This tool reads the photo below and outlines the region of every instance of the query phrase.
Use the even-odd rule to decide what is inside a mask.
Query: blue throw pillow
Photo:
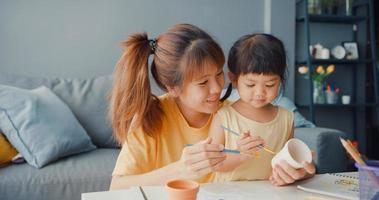
[[[96,148],[92,143],[89,137],[66,104],[61,101],[51,90],[44,86],[31,90],[27,90],[10,86],[0,85],[0,129],[6,136],[10,142],[21,154],[29,164],[35,167],[40,168],[57,159],[66,156],[92,150]]]

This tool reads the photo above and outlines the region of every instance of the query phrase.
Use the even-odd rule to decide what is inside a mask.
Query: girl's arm
[[[218,166],[215,170],[216,171],[223,172],[230,171],[241,165],[247,158],[247,156],[245,155],[240,155],[226,154],[226,159],[222,162]],[[212,139],[212,144],[219,144],[224,145],[225,143],[225,138],[224,131],[222,127],[222,123],[220,117],[216,114],[214,118],[210,127],[210,130],[209,135]]]
[[[140,174],[119,176],[121,175],[114,175],[111,181],[110,190],[121,189],[125,189],[131,186],[161,185],[165,184],[168,180],[175,179],[196,179],[201,177],[211,172],[225,159],[225,155],[221,154],[223,147],[215,144],[211,144],[211,138],[207,138],[207,139],[196,144],[192,146],[186,147],[184,149],[180,160],[167,165],[161,168],[152,170],[152,171]]]

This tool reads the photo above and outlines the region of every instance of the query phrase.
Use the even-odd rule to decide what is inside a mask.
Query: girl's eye
[[[246,84],[247,87],[254,87],[256,85],[254,84]]]
[[[216,75],[218,76],[223,75],[223,71],[221,71],[221,72]]]
[[[274,84],[272,84],[270,85],[266,85],[266,87],[270,87],[268,88],[273,87],[276,85]]]

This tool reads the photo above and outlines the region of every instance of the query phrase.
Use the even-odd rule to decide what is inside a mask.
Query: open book
[[[351,200],[359,199],[359,185],[358,172],[348,172],[344,173],[325,174],[318,176],[316,176],[297,186],[300,189],[305,191],[310,192],[326,195],[347,199],[353,199]]]

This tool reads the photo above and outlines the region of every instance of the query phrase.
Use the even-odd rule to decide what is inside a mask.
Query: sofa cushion
[[[16,150],[9,142],[1,132],[0,134],[0,167],[6,164],[11,162],[12,158],[17,155],[17,151]]]
[[[42,169],[36,169],[26,164],[11,165],[0,170],[0,200],[49,200],[53,199],[66,200],[81,200],[81,193],[100,191],[104,191],[109,189],[112,172],[120,149],[97,149],[90,152],[79,154],[65,158],[50,164]]]
[[[317,173],[329,173],[342,172],[347,170],[347,155],[345,150],[341,143],[339,138],[346,138],[346,134],[338,130],[327,128],[316,127],[314,128],[295,128],[295,137],[305,142],[309,147],[311,149],[316,151],[315,159],[316,169]]]
[[[118,146],[113,136],[111,127],[107,117],[108,102],[107,97],[112,84],[111,76],[105,76],[89,79],[57,79],[57,81],[53,87],[53,91],[64,101],[68,104],[76,116],[91,138],[95,145],[106,148],[113,148]]]
[[[27,90],[10,86],[0,85],[0,128],[14,147],[19,151],[28,163],[38,168],[42,167],[49,163],[62,157],[95,149],[96,148],[92,143],[90,139],[71,111],[51,90],[44,86],[31,90]]]
[[[44,85],[49,88],[68,105],[80,123],[87,132],[93,143],[99,147],[111,148],[118,147],[118,146],[112,134],[112,130],[107,119],[107,108],[108,104],[107,100],[107,96],[112,84],[112,76],[103,76],[94,78],[84,79],[54,78],[43,78],[22,76],[11,74],[0,73],[0,84],[15,86],[28,89],[32,89],[42,85]]]

